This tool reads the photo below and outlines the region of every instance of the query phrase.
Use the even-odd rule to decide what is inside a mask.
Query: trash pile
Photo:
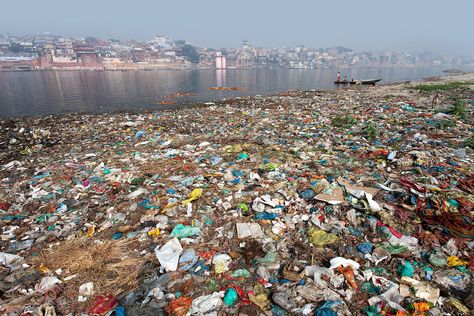
[[[472,90],[463,91],[466,114],[463,118],[448,112],[452,104],[446,103],[437,108],[419,101],[417,92],[385,96],[358,90],[342,90],[325,92],[289,92],[275,96],[233,99],[185,109],[135,114],[70,115],[55,117],[1,120],[0,165],[0,315],[221,315],[225,314],[258,315],[468,315],[474,307],[474,176]]]

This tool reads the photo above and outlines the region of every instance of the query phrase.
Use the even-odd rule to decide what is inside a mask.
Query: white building
[[[223,54],[220,52],[216,52],[215,61],[216,70],[217,69],[226,69],[226,57],[221,55]]]
[[[174,41],[171,39],[165,36],[155,36],[155,38],[151,41],[150,42],[154,47],[158,47],[164,49],[170,49],[174,48]]]

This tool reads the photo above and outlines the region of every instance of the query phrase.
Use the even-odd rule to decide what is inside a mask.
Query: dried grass
[[[94,282],[94,292],[99,293],[106,292],[118,295],[126,291],[130,291],[138,286],[141,260],[132,254],[128,247],[129,241],[125,240],[121,241],[111,241],[99,242],[96,240],[82,238],[63,241],[58,245],[43,251],[37,259],[37,263],[47,267],[51,271],[58,269],[64,270],[61,276],[78,275],[66,283],[67,287],[73,286],[77,292],[79,285],[88,282]]]

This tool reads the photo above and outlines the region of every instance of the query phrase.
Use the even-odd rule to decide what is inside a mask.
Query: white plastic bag
[[[169,272],[172,271],[176,271],[178,266],[179,258],[183,250],[177,237],[175,237],[169,241],[159,249],[156,246],[155,253],[157,258],[164,269]]]

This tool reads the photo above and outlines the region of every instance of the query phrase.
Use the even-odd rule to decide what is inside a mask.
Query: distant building
[[[64,56],[62,57],[68,56],[72,56],[74,55],[73,42],[71,39],[59,39],[55,44],[54,51],[54,55],[59,57],[60,56]]]
[[[86,44],[79,44],[74,47],[74,51],[76,56],[76,60],[81,64],[81,66],[91,67],[95,67],[99,65],[99,61],[97,53],[94,47],[90,45]]]
[[[215,61],[215,65],[216,69],[225,69],[227,68],[226,61],[226,57],[221,54],[223,53],[219,52],[216,52]]]
[[[54,69],[77,68],[79,67],[79,65],[76,60],[72,57],[68,56],[54,56],[54,54],[48,62],[48,67],[50,67]],[[47,58],[50,56],[46,56],[42,58]]]
[[[171,49],[175,46],[173,40],[165,36],[155,36],[155,38],[151,41],[149,42],[154,46],[158,48],[167,49]]]

